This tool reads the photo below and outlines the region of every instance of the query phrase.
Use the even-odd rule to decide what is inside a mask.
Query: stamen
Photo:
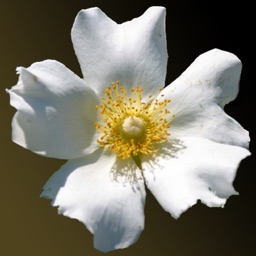
[[[131,89],[130,93],[127,93],[124,86],[120,85],[118,81],[116,81],[106,88],[104,97],[102,97],[103,103],[96,106],[102,117],[100,123],[95,124],[95,128],[103,134],[98,140],[99,145],[108,149],[116,153],[117,157],[121,159],[125,159],[132,157],[137,166],[141,169],[141,156],[146,155],[152,155],[158,151],[156,145],[167,141],[170,135],[169,130],[170,126],[169,124],[174,115],[170,115],[170,110],[167,109],[167,104],[171,101],[165,98],[161,101],[157,99],[152,99],[152,95],[148,96],[149,102],[146,103],[142,101],[142,96],[143,88],[137,86]],[[162,93],[160,96],[165,97]]]

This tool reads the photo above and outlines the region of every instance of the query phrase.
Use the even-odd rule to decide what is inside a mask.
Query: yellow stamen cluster
[[[170,120],[168,120],[166,116],[170,116],[170,112],[166,107],[170,100],[165,99],[162,101],[155,99],[150,95],[147,103],[142,101],[142,94],[143,88],[137,87],[128,92],[117,82],[106,88],[104,97],[102,98],[103,103],[95,108],[99,109],[102,118],[101,123],[95,124],[95,127],[103,134],[98,140],[99,145],[108,149],[116,153],[117,157],[123,159],[131,157],[137,162],[141,155],[151,155],[158,151],[155,146],[157,144],[165,142],[170,134],[168,131],[170,127],[169,124]]]

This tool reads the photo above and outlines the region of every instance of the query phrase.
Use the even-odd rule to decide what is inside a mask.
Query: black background
[[[244,128],[250,131],[252,142],[250,146],[251,153],[255,152],[255,98],[253,88],[255,84],[254,58],[255,54],[255,15],[253,1],[135,1],[99,1],[93,0],[83,1],[79,0],[67,1],[46,0],[42,1],[0,1],[0,100],[1,104],[0,113],[1,123],[0,130],[1,156],[0,201],[0,255],[50,256],[55,255],[97,256],[103,254],[95,250],[92,245],[92,236],[80,222],[58,215],[56,209],[52,208],[49,201],[39,198],[40,190],[51,174],[59,168],[65,161],[43,158],[23,149],[11,142],[11,120],[15,110],[9,106],[9,98],[4,89],[9,88],[17,82],[16,66],[29,66],[34,62],[46,59],[55,59],[63,63],[77,74],[82,75],[73,50],[69,33],[78,10],[94,6],[100,7],[109,17],[120,23],[141,15],[151,5],[162,5],[167,7],[166,27],[169,57],[167,85],[182,73],[198,55],[213,48],[218,48],[232,52],[240,58],[243,64],[240,93],[237,99],[226,107],[226,112],[236,119]],[[111,256],[146,255],[170,255],[181,256],[194,255],[198,256],[233,255],[255,255],[255,215],[254,208],[256,192],[254,174],[255,168],[254,161],[256,156],[252,155],[240,165],[234,185],[240,194],[229,199],[224,209],[207,207],[199,203],[183,214],[180,219],[175,220],[161,208],[152,195],[148,192],[145,210],[146,218],[145,229],[137,243],[127,249],[106,253]]]

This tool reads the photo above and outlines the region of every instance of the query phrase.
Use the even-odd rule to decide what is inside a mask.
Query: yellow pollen
[[[171,119],[174,117],[166,107],[170,100],[164,99],[161,101],[149,95],[147,102],[142,102],[142,96],[143,88],[137,86],[129,91],[126,91],[124,86],[119,85],[118,80],[106,88],[104,97],[102,99],[102,104],[96,106],[102,118],[99,123],[95,124],[95,128],[101,132],[102,134],[98,141],[99,145],[108,149],[116,153],[117,157],[121,159],[126,159],[130,157],[134,160],[138,167],[141,169],[141,161],[140,157],[143,155],[152,155],[158,151],[156,145],[167,141],[170,135],[169,131]],[[163,94],[159,95],[163,98]]]

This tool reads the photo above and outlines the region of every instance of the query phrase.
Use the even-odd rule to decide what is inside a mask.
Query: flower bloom
[[[216,49],[211,50],[199,56],[183,74],[165,88],[167,60],[165,25],[165,9],[161,7],[151,7],[141,17],[118,25],[97,8],[79,11],[71,32],[74,47],[83,75],[83,80],[59,62],[50,60],[35,63],[28,68],[18,68],[19,78],[18,83],[9,90],[11,105],[17,109],[12,124],[14,142],[40,155],[69,160],[46,183],[41,196],[52,200],[52,205],[58,207],[59,213],[82,221],[94,236],[94,247],[104,252],[127,247],[136,241],[144,227],[145,185],[150,190],[164,209],[176,218],[199,200],[210,207],[222,207],[229,196],[237,194],[232,184],[240,161],[250,154],[248,150],[249,133],[223,111],[224,106],[237,97],[241,68],[241,62],[234,54]]]

